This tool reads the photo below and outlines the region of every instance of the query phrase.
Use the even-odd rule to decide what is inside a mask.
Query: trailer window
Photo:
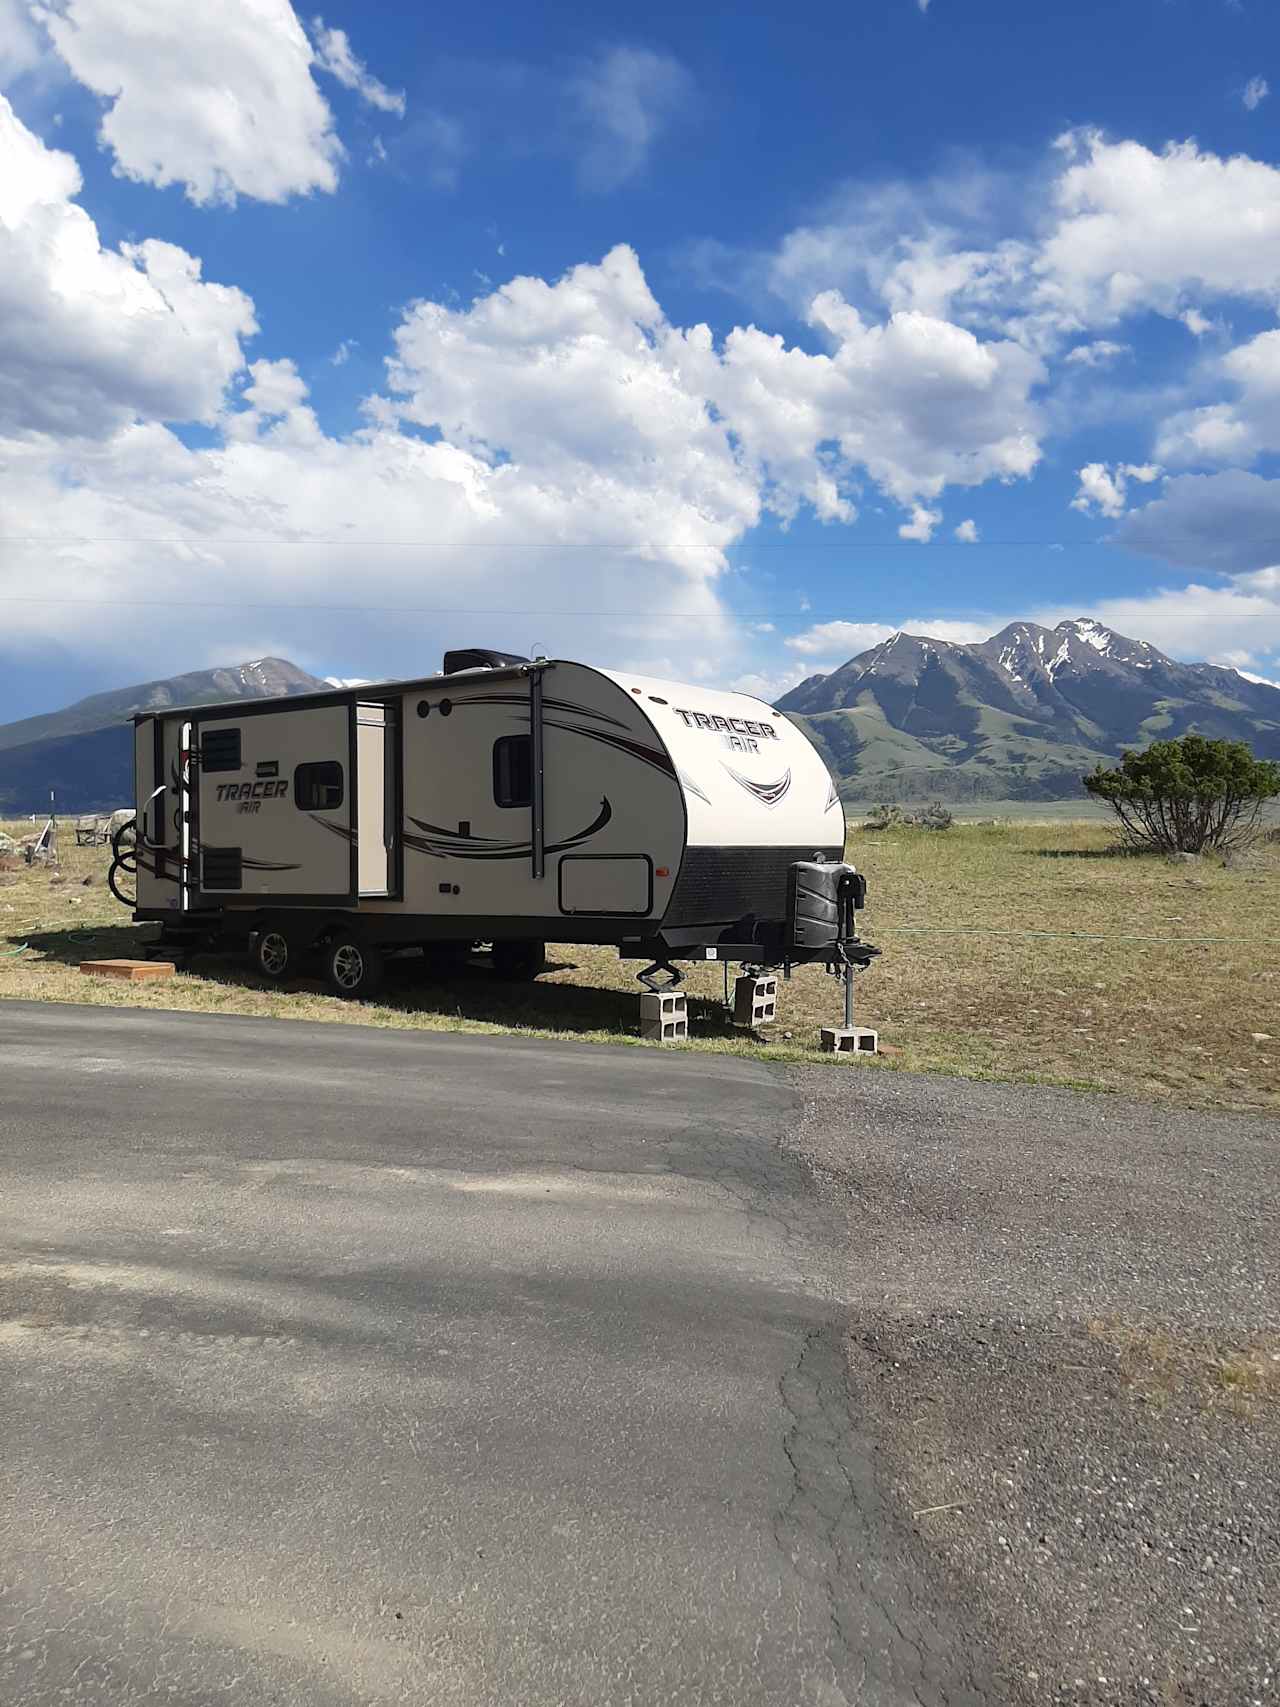
[[[499,738],[493,745],[493,781],[495,802],[501,807],[530,807],[532,795],[531,737],[527,734]]]
[[[241,749],[241,732],[239,728],[223,728],[204,732],[200,740],[200,763],[204,773],[238,771],[242,768]]]
[[[343,770],[341,764],[335,761],[320,761],[298,765],[294,770],[293,793],[296,808],[305,811],[329,811],[342,806],[344,797]]]

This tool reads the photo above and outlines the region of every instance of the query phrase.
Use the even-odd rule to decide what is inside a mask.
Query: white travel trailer
[[[441,675],[287,698],[141,713],[135,717],[136,847],[118,846],[116,870],[136,871],[137,897],[121,896],[172,945],[223,942],[247,945],[260,971],[279,978],[319,950],[330,985],[345,995],[372,993],[386,953],[402,947],[491,943],[498,970],[516,977],[537,971],[546,940],[617,944],[623,955],[667,969],[678,959],[739,960],[764,967],[841,957],[840,945],[855,942],[854,917],[863,886],[842,860],[846,827],[836,785],[807,737],[773,708],[750,697],[564,662],[468,650],[447,654]]]

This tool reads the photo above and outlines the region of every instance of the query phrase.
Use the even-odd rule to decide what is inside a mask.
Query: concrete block
[[[856,1053],[877,1054],[878,1034],[875,1030],[861,1027],[823,1027],[821,1031],[821,1048],[826,1053]]]
[[[174,963],[169,962],[120,959],[81,962],[79,969],[81,973],[130,981],[148,981],[168,978],[174,975],[176,969]]]
[[[683,991],[644,992],[639,996],[640,1010],[640,1037],[663,1043],[687,1041],[688,1027],[686,999]]]
[[[733,1016],[735,1025],[753,1028],[772,1023],[776,1020],[777,993],[777,977],[773,975],[753,976],[744,973],[735,979]]]

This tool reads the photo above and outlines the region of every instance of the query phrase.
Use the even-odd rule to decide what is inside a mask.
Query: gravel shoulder
[[[846,1346],[851,1405],[872,1437],[899,1503],[998,1659],[1002,1697],[1012,1702],[1139,1703],[1234,1707],[1280,1699],[1280,1201],[1280,1126],[1269,1120],[1184,1114],[1108,1098],[895,1074],[840,1074],[792,1070],[805,1115],[784,1141],[811,1165],[823,1194],[847,1215],[850,1325]]]

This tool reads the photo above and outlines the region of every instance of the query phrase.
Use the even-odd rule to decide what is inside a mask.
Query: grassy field
[[[858,983],[858,1020],[877,1027],[893,1053],[878,1062],[839,1063],[837,1070],[911,1069],[1067,1084],[1220,1108],[1280,1110],[1280,845],[1264,846],[1232,870],[1210,860],[1172,864],[1159,859],[1116,856],[1102,824],[965,825],[940,836],[915,831],[853,832],[848,853],[870,879],[863,934],[884,948],[883,958]],[[303,979],[283,990],[263,985],[239,959],[209,957],[162,985],[128,986],[79,974],[79,960],[139,953],[155,931],[133,925],[105,888],[105,851],[76,849],[67,831],[59,873],[37,867],[0,871],[0,996],[334,1020],[426,1029],[509,1030],[614,1041],[635,1040],[635,969],[607,949],[551,946],[548,971],[533,985],[500,984],[481,964],[446,982],[431,982],[413,960],[394,963],[386,997],[377,1005],[348,1005]],[[806,968],[780,990],[779,1023],[765,1044],[735,1032],[723,1012],[721,972],[701,967],[688,977],[693,1047],[788,1059],[817,1059],[817,1028],[839,1019],[841,991],[820,969]]]

